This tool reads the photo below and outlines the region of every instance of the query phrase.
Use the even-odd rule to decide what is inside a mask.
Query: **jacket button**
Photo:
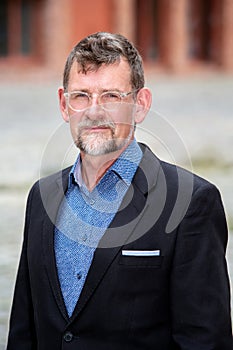
[[[65,333],[63,337],[64,341],[67,342],[71,342],[73,338],[73,334],[72,333],[68,331],[68,332]]]

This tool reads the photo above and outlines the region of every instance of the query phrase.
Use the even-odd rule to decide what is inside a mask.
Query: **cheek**
[[[130,127],[134,121],[134,109],[131,105],[127,104],[123,105],[122,106],[118,111],[113,114],[112,115],[112,119],[116,125],[121,125],[127,128],[127,126]]]
[[[84,116],[84,113],[82,112],[72,112],[74,113],[69,113],[69,118],[70,126],[73,130],[73,128],[77,128],[79,123],[83,120]]]
[[[68,108],[68,113],[70,121],[71,122],[80,122],[80,121],[82,118],[84,113],[82,112],[74,112],[73,110],[69,109]]]
[[[123,138],[127,138],[132,128],[132,123],[128,122],[120,122],[114,125],[116,126],[115,131],[114,133],[116,137]]]
[[[76,138],[79,132],[78,124],[80,123],[81,119],[80,115],[74,114],[72,115],[70,115],[69,119],[71,135],[72,135],[74,139]]]

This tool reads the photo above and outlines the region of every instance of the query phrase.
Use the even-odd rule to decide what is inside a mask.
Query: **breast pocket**
[[[127,267],[148,268],[160,268],[162,265],[163,260],[163,256],[125,256],[121,255],[119,259],[119,264],[124,266]]]

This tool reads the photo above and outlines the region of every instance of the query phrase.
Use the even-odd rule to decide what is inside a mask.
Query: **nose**
[[[98,101],[99,101],[99,97],[98,94],[93,93],[91,98],[90,100],[89,107],[85,112],[85,116],[90,119],[94,120],[103,118],[104,114],[104,111],[102,107],[101,109],[101,106]]]
[[[91,96],[89,103],[90,107],[94,107],[98,105],[99,104],[98,100],[99,102],[99,95],[97,93],[93,93]]]

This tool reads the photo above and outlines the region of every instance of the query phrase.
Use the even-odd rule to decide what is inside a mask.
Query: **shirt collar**
[[[80,152],[75,162],[70,171],[69,175],[68,186],[69,189],[72,184],[76,183],[80,186],[82,186],[83,182],[81,172],[81,161]]]
[[[135,138],[121,154],[108,170],[106,173],[113,172],[119,176],[128,186],[131,184],[133,177],[140,162],[142,157],[142,152]],[[83,181],[81,171],[81,158],[79,153],[76,161],[72,167],[69,174],[69,178],[68,187],[69,187],[76,182],[79,186],[83,186]]]
[[[119,157],[113,164],[108,171],[112,171],[116,173],[129,187],[130,183],[131,185],[132,179],[141,160],[142,156],[142,152],[140,148],[135,139],[134,139]]]

